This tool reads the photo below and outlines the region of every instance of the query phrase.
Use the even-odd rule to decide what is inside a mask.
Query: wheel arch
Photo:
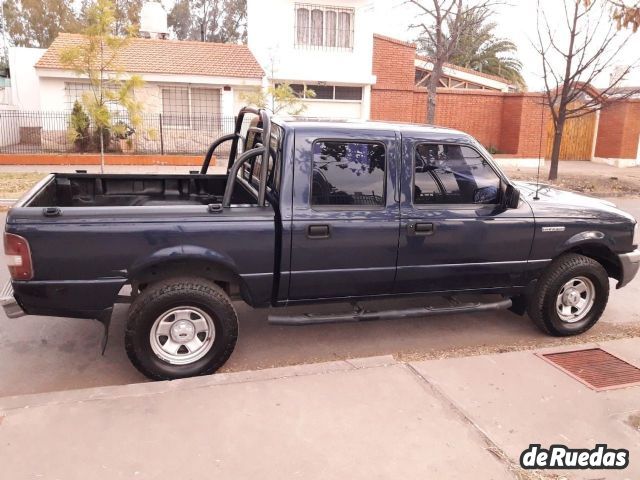
[[[200,247],[194,246],[181,246],[160,250],[149,256],[137,262],[128,271],[128,282],[135,288],[142,286],[175,277],[194,276],[204,278],[217,284],[229,295],[238,289],[243,300],[252,305],[251,293],[245,282],[240,275],[234,262],[224,254]]]
[[[594,231],[592,232],[583,232],[572,237],[563,244],[563,250],[556,258],[567,253],[576,253],[592,259],[601,264],[605,269],[609,277],[620,280],[622,276],[622,267],[617,255],[613,252],[613,243],[611,239],[601,232]]]

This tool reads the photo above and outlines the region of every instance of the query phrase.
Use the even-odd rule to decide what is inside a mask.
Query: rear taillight
[[[6,262],[8,266],[10,274],[13,280],[30,280],[33,276],[33,268],[30,248],[27,240],[20,236],[14,234],[4,233],[4,246]]]

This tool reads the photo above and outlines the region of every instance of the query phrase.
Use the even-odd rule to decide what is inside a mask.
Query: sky
[[[518,57],[523,64],[523,75],[530,91],[542,90],[544,86],[542,75],[542,63],[539,55],[530,43],[537,40],[537,0],[509,0],[509,5],[499,5],[494,7],[494,20],[497,24],[496,32],[501,36],[513,41],[518,47]],[[410,41],[415,40],[418,32],[407,27],[415,20],[415,10],[403,0],[374,0],[376,8],[376,32],[393,37]],[[560,0],[541,0],[550,24],[560,32],[566,31],[566,24],[563,31],[561,21],[565,20],[564,1]],[[640,57],[640,31],[631,38],[625,49],[616,55],[615,64],[634,64]],[[629,77],[627,83],[640,86],[640,72],[637,68]],[[609,79],[608,73],[595,80],[595,84],[599,87],[607,86]],[[423,0],[428,4],[432,0]]]

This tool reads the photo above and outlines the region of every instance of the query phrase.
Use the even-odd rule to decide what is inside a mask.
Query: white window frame
[[[221,111],[220,111],[222,100],[222,87],[220,87],[209,85],[191,85],[170,84],[166,85],[159,85],[160,91],[161,107],[161,111],[163,119],[163,127],[177,129],[194,129],[192,120],[194,115],[193,111],[192,96],[192,89],[199,89],[217,91],[219,96],[218,103],[218,112],[214,114],[221,116]],[[164,118],[172,116],[169,114],[165,113],[164,98],[164,90],[179,90],[182,89],[187,89],[187,98],[188,114],[187,112],[188,123],[179,125],[167,124]]]
[[[355,8],[346,7],[303,3],[302,3],[294,3],[294,46],[298,48],[321,49],[343,51],[353,51],[354,46],[355,26]],[[323,37],[319,43],[314,43],[313,13],[317,11],[322,12],[322,26],[320,34]],[[344,15],[348,15],[349,21],[347,35],[347,45],[341,45],[345,33],[340,30],[341,20]],[[333,29],[329,29],[328,14],[334,15]],[[300,11],[305,11],[305,19],[301,18]],[[332,37],[332,42],[328,41]]]

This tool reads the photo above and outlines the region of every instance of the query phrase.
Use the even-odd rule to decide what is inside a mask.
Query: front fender
[[[613,251],[615,246],[614,240],[603,232],[596,230],[592,230],[590,231],[584,231],[574,235],[568,239],[558,247],[558,253],[560,253],[573,249],[582,245],[598,245],[606,248],[611,251]]]

